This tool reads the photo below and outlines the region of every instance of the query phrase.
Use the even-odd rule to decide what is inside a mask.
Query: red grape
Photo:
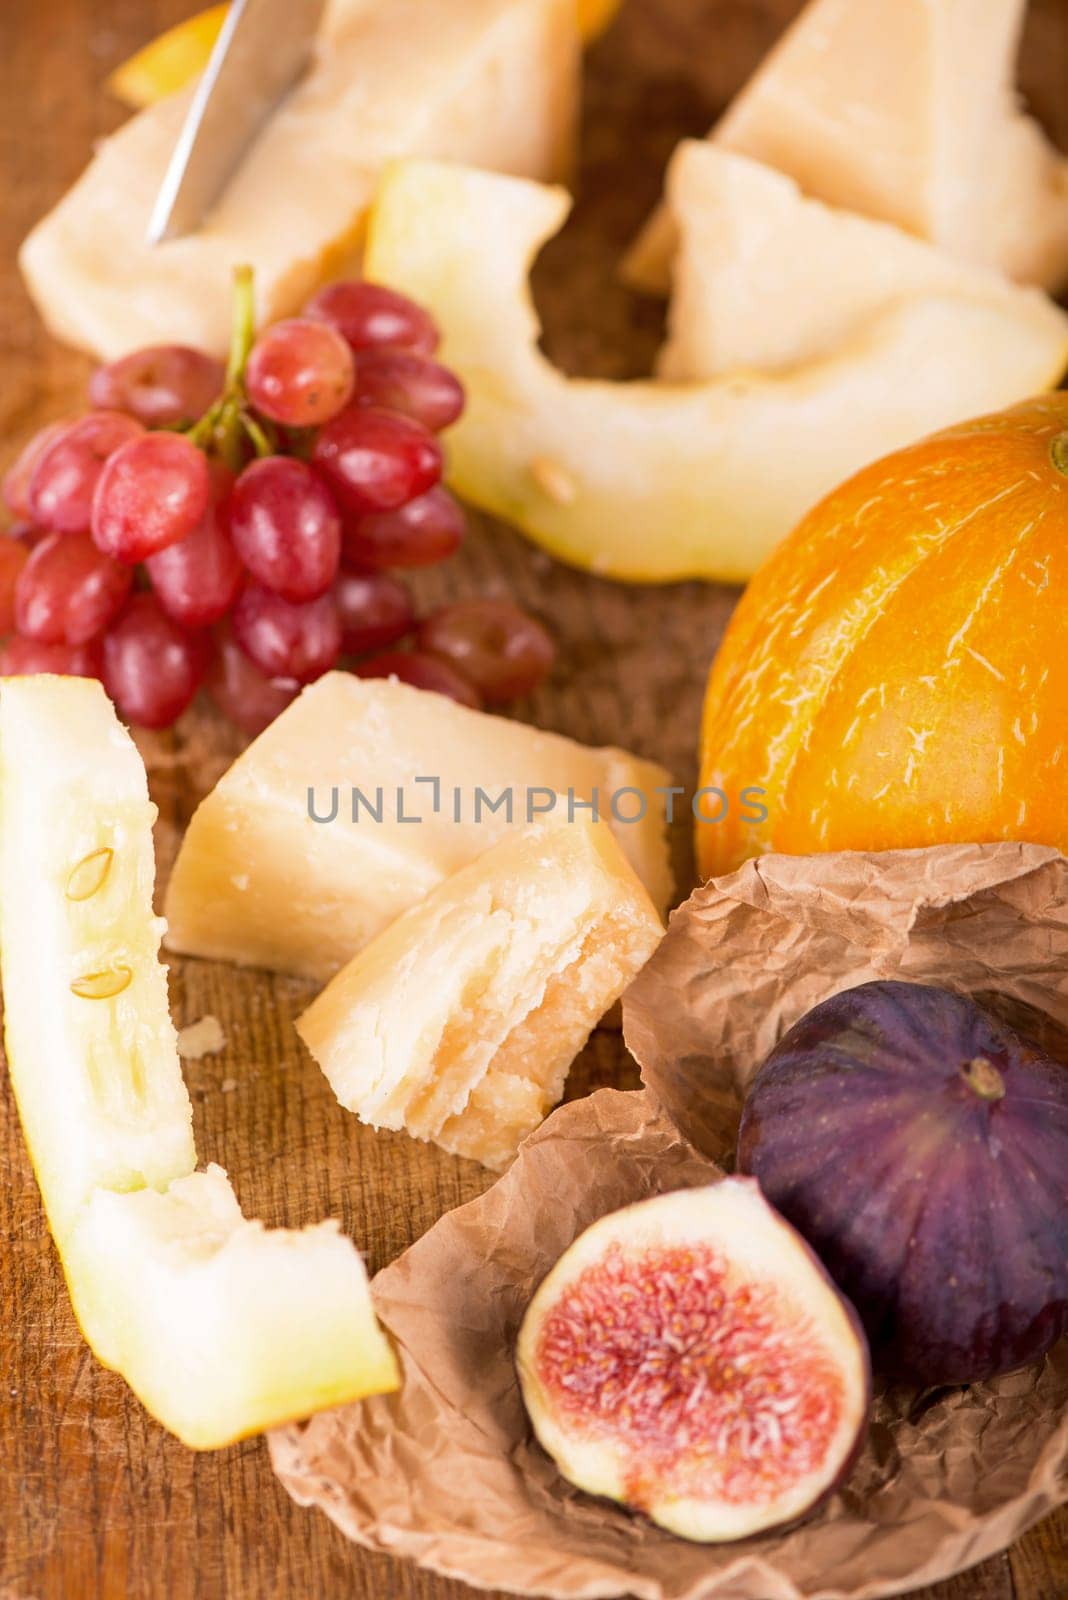
[[[248,585],[239,597],[232,616],[233,635],[251,661],[265,677],[303,684],[313,681],[334,666],[341,651],[341,624],[334,597],[328,594],[302,604],[293,604],[254,582]]]
[[[409,416],[436,434],[456,421],[464,410],[465,397],[462,384],[450,370],[437,362],[409,351],[382,348],[361,354],[357,369],[356,404],[377,406]]]
[[[220,468],[215,468],[215,496],[197,527],[187,538],[148,557],[145,566],[162,609],[180,626],[191,629],[208,627],[227,614],[235,602],[243,581],[243,568],[228,531],[230,475]]]
[[[148,427],[172,427],[193,422],[200,418],[220,395],[224,384],[224,369],[221,362],[197,349],[180,345],[144,347],[96,369],[89,382],[89,400],[94,407],[127,413]]]
[[[45,538],[49,536],[45,530],[38,529],[30,522],[21,520],[10,524],[2,536],[14,542],[27,551],[33,548]]]
[[[394,678],[420,689],[436,692],[476,709],[481,708],[482,700],[475,686],[441,658],[415,651],[384,651],[357,664],[354,670],[357,675],[367,678]]]
[[[321,288],[304,308],[304,316],[330,324],[341,333],[353,350],[358,352],[374,346],[386,346],[404,349],[425,355],[432,355],[440,342],[439,332],[429,313],[406,297],[386,287],[363,281],[343,281]]]
[[[0,653],[0,676],[28,676],[42,674],[102,679],[102,660],[101,641],[97,638],[82,646],[73,647],[65,645],[48,644],[15,636],[8,640]]]
[[[18,632],[24,637],[48,644],[83,645],[101,633],[120,612],[129,594],[133,579],[132,571],[102,554],[89,536],[52,533],[33,549],[15,587],[15,619]]]
[[[324,483],[302,461],[276,455],[252,463],[237,479],[230,507],[231,533],[237,553],[259,583],[293,603],[314,599],[328,590],[337,572],[340,557],[341,525],[337,507]]]
[[[383,649],[397,642],[413,631],[415,624],[414,604],[409,590],[401,581],[387,574],[342,572],[334,589],[342,628],[342,647],[345,654],[356,655]]]
[[[142,435],[121,446],[106,463],[97,485],[92,508],[92,535],[98,547],[114,559],[133,564],[191,535],[208,509],[212,485],[206,458],[188,439],[174,433],[158,432]]]
[[[531,692],[549,671],[555,654],[552,639],[542,625],[507,599],[472,599],[444,606],[425,619],[419,628],[418,647],[446,660],[475,684],[487,704],[501,703]]]
[[[343,559],[358,571],[422,567],[442,562],[453,555],[463,541],[466,525],[462,509],[446,490],[437,486],[398,509],[358,518],[343,529]]]
[[[309,319],[294,318],[278,322],[261,332],[249,355],[245,373],[245,388],[251,402],[262,414],[287,427],[319,426],[341,411],[352,397],[355,380],[355,366],[350,348],[340,333],[331,324]]]
[[[103,683],[121,715],[129,722],[147,729],[169,727],[191,704],[209,663],[208,637],[184,631],[164,613],[155,597],[145,592],[134,596],[117,622],[103,638]]]
[[[298,691],[294,685],[274,682],[263,676],[254,666],[227,630],[217,641],[217,651],[205,683],[208,692],[220,711],[241,730],[252,736],[258,735],[292,702]]]
[[[26,544],[15,538],[0,536],[0,636],[5,636],[13,630],[15,623],[15,596],[17,581],[30,553]]]
[[[350,406],[322,428],[314,446],[313,461],[329,482],[344,511],[357,516],[373,512],[394,510],[433,487],[440,479],[444,459],[439,443],[420,423],[385,410]]]
[[[38,526],[62,533],[84,533],[90,530],[94,495],[106,463],[117,450],[144,435],[141,425],[132,418],[117,412],[98,411],[89,413],[62,428],[38,458],[30,477],[28,500],[30,514]]]
[[[2,484],[2,498],[15,517],[28,520],[31,516],[29,493],[33,472],[38,462],[51,445],[70,425],[69,421],[61,420],[49,424],[34,435],[24,446],[4,476]]]

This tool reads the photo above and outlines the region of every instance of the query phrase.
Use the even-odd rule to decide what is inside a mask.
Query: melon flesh
[[[681,143],[669,166],[668,193],[673,214],[682,221],[669,317],[669,338],[660,356],[659,375],[670,381],[706,379],[750,367],[762,372],[779,371],[821,358],[862,332],[867,323],[894,304],[928,293],[988,297],[1047,318],[1052,333],[1067,326],[1058,311],[1044,303],[1039,291],[1019,289],[988,270],[967,264],[894,227],[805,198],[796,183],[776,170],[702,140]]]
[[[183,342],[222,354],[228,345],[230,278],[235,264],[253,265],[260,321],[291,314],[324,280],[337,275],[357,249],[379,171],[387,159],[411,151],[542,177],[558,176],[568,163],[574,125],[579,54],[575,0],[341,0],[331,0],[316,62],[264,129],[202,227],[193,234],[152,247],[145,241],[149,216],[193,90],[185,89],[138,114],[100,147],[83,176],[26,240],[19,258],[28,287],[52,333],[107,360],[145,344]]]
[[[897,225],[960,258],[998,270],[1012,279],[1056,290],[1068,279],[1068,164],[1016,102],[1012,76],[1027,0],[812,0],[709,135],[717,144],[783,171],[814,198]],[[643,288],[666,293],[677,234],[669,214],[661,209],[640,238],[627,260],[627,275]]]
[[[509,834],[405,913],[345,967],[298,1021],[298,1030],[343,1105],[372,1126],[403,1130],[499,1169],[513,1157],[519,1143],[560,1099],[569,1067],[594,1027],[652,953],[663,933],[660,918],[605,825],[576,819]]]
[[[559,558],[604,575],[638,581],[666,581],[690,577],[745,580],[815,501],[859,467],[944,425],[999,408],[1056,382],[1068,358],[1068,320],[1039,293],[1009,292],[980,273],[973,290],[918,291],[891,303],[825,356],[778,373],[730,372],[720,380],[677,387],[657,382],[616,383],[570,379],[552,367],[538,346],[540,330],[528,285],[529,266],[543,243],[560,228],[569,206],[565,192],[523,180],[427,162],[400,162],[388,169],[372,216],[367,257],[369,274],[425,303],[443,328],[443,359],[463,378],[469,399],[465,415],[449,434],[452,481],[466,498],[515,524]]]
[[[567,790],[572,790],[576,817],[595,792],[607,817],[612,794],[625,787],[639,788],[645,800],[644,821],[614,824],[624,852],[662,912],[671,894],[660,788],[672,782],[664,769],[615,748],[591,749],[566,738],[476,711],[399,683],[333,672],[312,685],[250,746],[196,810],[169,882],[166,905],[170,949],[326,980],[399,915],[513,828],[536,820],[542,806],[568,812]],[[475,794],[480,788],[492,804],[508,789],[514,798],[511,823],[504,808],[491,812]],[[337,814],[333,821],[311,821],[309,793],[318,817],[330,817],[336,792]],[[634,815],[639,801],[632,796],[619,802],[626,815]]]
[[[0,690],[0,948],[8,1066],[31,1156],[77,1318],[98,1358],[121,1373],[154,1416],[194,1448],[212,1447],[328,1405],[397,1387],[396,1360],[373,1315],[364,1264],[352,1244],[329,1223],[300,1231],[270,1230],[245,1218],[220,1167],[197,1173],[190,1103],[183,1084],[158,947],[163,924],[152,915],[154,815],[140,758],[96,681],[43,677],[5,679]]]
[[[7,1051],[20,1114],[53,1232],[62,1239],[92,1190],[162,1187],[196,1166],[190,1102],[184,1085],[168,1006],[166,972],[157,957],[164,924],[151,913],[155,871],[151,829],[156,815],[140,758],[96,682],[39,678],[5,680],[0,688],[0,800],[0,923]],[[99,988],[119,986],[125,968],[129,983],[112,999],[85,998],[70,989],[97,974]],[[95,893],[80,898],[105,873]]]
[[[86,1338],[102,1362],[122,1374],[146,1407],[192,1448],[211,1448],[288,1420],[398,1387],[396,1360],[374,1317],[362,1258],[332,1220],[298,1230],[271,1229],[244,1217],[225,1173],[215,1165],[175,1180],[163,1194],[149,1188],[123,1194],[95,1189],[69,1237],[62,1255],[75,1309]]]

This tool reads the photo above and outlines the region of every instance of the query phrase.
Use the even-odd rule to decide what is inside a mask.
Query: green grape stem
[[[244,463],[247,443],[251,443],[254,453],[258,456],[273,454],[277,445],[272,432],[250,414],[244,380],[246,364],[256,336],[255,315],[254,275],[251,265],[239,265],[233,270],[230,344],[223,392],[204,415],[186,431],[186,437],[208,455],[219,459],[233,472],[238,472]]]

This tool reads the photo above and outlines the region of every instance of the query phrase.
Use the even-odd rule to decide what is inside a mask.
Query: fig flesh
[[[850,989],[818,1005],[789,1030],[755,1076],[743,1114],[738,1143],[738,1169],[756,1176],[768,1198],[809,1241],[863,1318],[879,1367],[933,1384],[959,1384],[992,1377],[1038,1359],[1068,1328],[1068,1070],[974,1002],[944,989],[885,980]]]
[[[523,1397],[537,1438],[572,1485],[643,1512],[659,1525],[682,1537],[711,1543],[733,1540],[797,1520],[815,1508],[849,1471],[865,1432],[870,1390],[868,1351],[857,1319],[801,1237],[769,1206],[750,1179],[728,1179],[714,1185],[657,1196],[603,1217],[581,1234],[555,1265],[532,1298],[519,1333],[517,1363]]]

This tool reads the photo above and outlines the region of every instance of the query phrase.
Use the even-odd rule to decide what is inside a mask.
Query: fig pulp
[[[571,1245],[536,1291],[520,1329],[516,1359],[523,1396],[536,1436],[571,1484],[638,1509],[669,1531],[696,1541],[729,1541],[796,1520],[813,1509],[849,1471],[865,1430],[870,1389],[867,1347],[857,1319],[803,1240],[764,1200],[755,1182],[730,1178],[712,1186],[662,1195],[602,1217]]]
[[[819,1004],[789,1030],[759,1070],[744,1109],[738,1144],[738,1168],[757,1177],[765,1194],[809,1241],[861,1314],[881,1367],[934,1384],[964,1383],[994,1376],[1039,1358],[1068,1329],[1068,1070],[969,999],[942,989],[889,980],[862,985]]]

